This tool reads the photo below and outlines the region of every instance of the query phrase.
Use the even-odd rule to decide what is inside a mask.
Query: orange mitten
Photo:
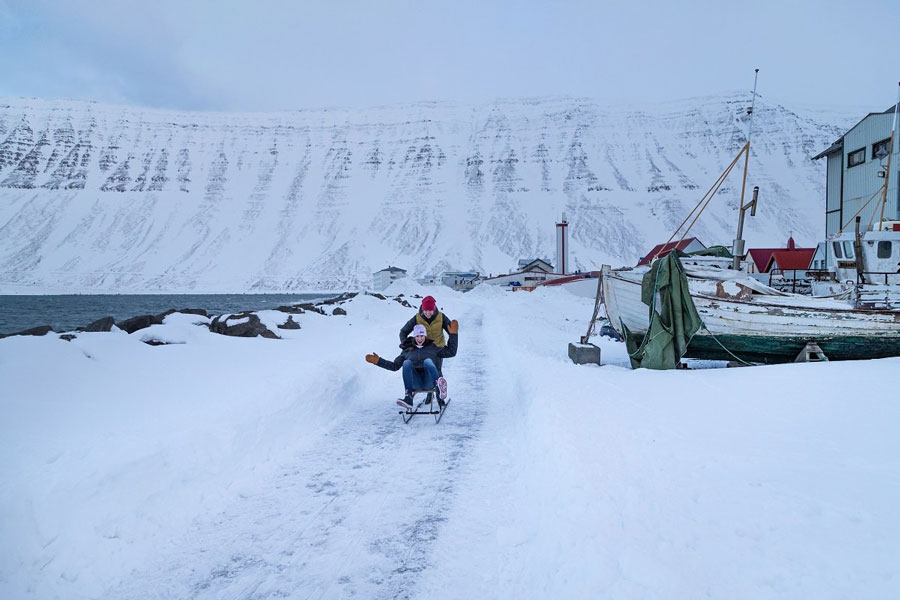
[[[459,325],[457,320],[452,320],[449,325],[448,328],[448,332],[451,334],[457,334],[458,332]]]
[[[365,358],[366,361],[372,364],[377,364],[379,360],[379,356],[375,353],[370,353],[372,354],[367,354]]]

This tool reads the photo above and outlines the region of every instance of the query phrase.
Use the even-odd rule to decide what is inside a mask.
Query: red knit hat
[[[431,296],[426,296],[422,301],[421,305],[421,309],[424,311],[428,310],[432,311],[436,310],[436,303],[435,299]]]

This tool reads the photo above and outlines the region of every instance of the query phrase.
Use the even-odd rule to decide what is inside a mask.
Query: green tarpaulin
[[[733,255],[727,247],[719,245],[720,246],[712,246],[708,248],[681,255],[690,256],[710,256],[724,258],[733,258]]]
[[[670,369],[675,368],[686,351],[689,342],[701,325],[701,320],[689,293],[687,280],[681,263],[676,253],[672,252],[652,264],[642,281],[642,302],[649,306],[650,326],[647,335],[641,340],[625,328],[627,348],[633,368]]]

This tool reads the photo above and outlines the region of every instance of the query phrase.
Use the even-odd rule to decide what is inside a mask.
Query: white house
[[[381,291],[388,287],[395,280],[406,277],[407,271],[398,267],[390,266],[389,267],[380,271],[373,273],[373,291]]]

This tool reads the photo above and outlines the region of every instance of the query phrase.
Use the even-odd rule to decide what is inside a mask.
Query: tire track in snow
[[[336,428],[324,434],[317,446],[300,454],[257,490],[238,497],[224,513],[198,520],[182,540],[172,543],[171,551],[106,596],[137,598],[413,598],[419,575],[441,559],[430,554],[431,547],[446,526],[448,509],[456,494],[456,484],[465,474],[465,463],[480,435],[484,418],[481,401],[485,394],[481,310],[463,314],[460,355],[445,362],[452,402],[441,423],[436,426],[430,416],[417,417],[404,425],[389,399],[373,399],[364,410],[350,414]],[[346,391],[358,389],[356,380],[344,384]]]

